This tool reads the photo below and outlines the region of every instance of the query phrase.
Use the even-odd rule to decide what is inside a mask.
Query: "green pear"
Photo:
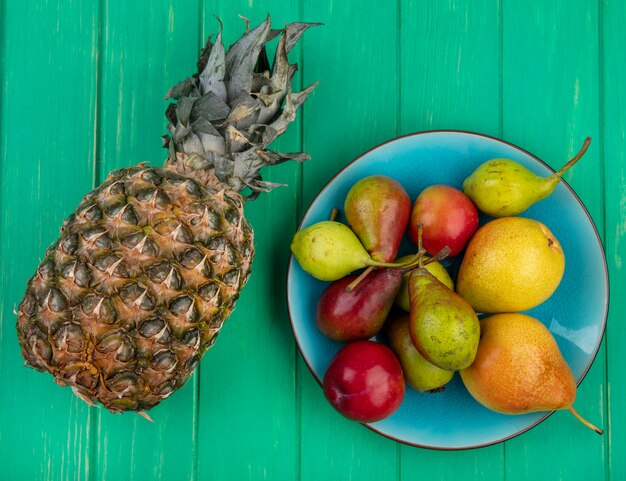
[[[435,261],[423,266],[442,283],[452,290],[454,290],[454,283],[444,266],[439,262]],[[396,297],[395,301],[395,305],[406,312],[410,312],[410,308],[408,282],[409,280],[410,272],[406,271],[403,275],[403,278],[399,293]],[[409,255],[396,259],[396,262],[403,263],[410,261],[414,256]],[[424,261],[428,260],[429,256],[424,256]]]
[[[410,315],[409,327],[412,340],[419,352],[430,362],[443,369],[450,370],[459,370],[468,367],[473,361],[477,351],[480,334],[480,327],[478,317],[470,305],[460,296],[440,282],[426,268],[417,268],[411,272],[409,279]]]
[[[373,259],[350,228],[339,222],[331,220],[319,222],[297,232],[294,236],[291,243],[291,250],[301,267],[312,276],[323,281],[335,281],[344,277],[354,271],[366,267],[371,268],[363,274],[367,274],[375,267],[407,268],[415,265],[422,256],[422,252],[408,258],[408,262],[400,263],[394,263],[380,262]],[[348,286],[349,291],[355,287],[356,284]],[[360,275],[358,279],[360,281],[364,275]]]
[[[591,139],[587,138],[578,154],[559,170],[550,176],[544,177],[539,176],[520,164],[510,159],[502,158],[492,159],[482,164],[468,177],[463,181],[463,191],[476,205],[481,211],[490,216],[498,218],[518,215],[535,203],[549,196],[557,186],[563,174],[583,156],[589,146]]]
[[[322,221],[297,232],[292,239],[291,250],[303,270],[320,280],[327,281],[335,281],[354,271],[367,266],[370,256],[354,233],[342,223],[334,221]]]
[[[438,367],[426,360],[415,347],[410,335],[409,322],[409,314],[398,311],[389,318],[385,327],[386,332],[392,349],[396,354],[400,361],[406,382],[412,387],[420,392],[438,392],[444,390],[444,386],[453,378],[454,371],[445,370]]]
[[[576,397],[576,382],[570,368],[561,354],[556,341],[548,329],[538,320],[526,315],[507,313],[490,316],[481,320],[481,338],[474,364],[460,372],[463,382],[471,395],[480,403],[491,410],[506,414],[523,414],[531,412],[569,409],[583,424],[601,434],[601,430],[581,418],[572,406]]]

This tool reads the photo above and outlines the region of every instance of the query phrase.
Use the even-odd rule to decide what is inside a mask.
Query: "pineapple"
[[[168,156],[162,169],[143,164],[111,172],[105,181],[85,197],[63,225],[59,239],[50,246],[28,285],[18,309],[17,331],[23,357],[34,369],[50,372],[60,386],[70,386],[75,394],[90,404],[99,402],[112,412],[149,410],[184,384],[208,348],[212,346],[249,276],[254,252],[252,229],[243,215],[244,202],[276,186],[261,179],[260,168],[290,159],[302,161],[309,157],[304,153],[277,153],[266,147],[284,132],[315,85],[293,94],[290,85],[298,65],[288,63],[287,55],[306,29],[315,24],[291,23],[282,30],[271,30],[270,17],[251,31],[246,19],[246,33],[226,51],[222,43],[222,24],[213,44],[210,36],[198,62],[198,73],[171,88],[165,99],[173,99],[166,111],[169,135],[163,137]],[[271,70],[265,50],[265,43],[281,34]],[[246,198],[241,192],[247,187],[250,193]]]

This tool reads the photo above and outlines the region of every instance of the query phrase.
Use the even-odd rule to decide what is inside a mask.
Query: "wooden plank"
[[[0,376],[10,387],[0,397],[0,463],[3,477],[9,479],[73,480],[87,479],[92,471],[90,461],[93,451],[89,441],[93,412],[68,389],[62,389],[53,383],[52,376],[24,368],[16,337],[14,308],[20,302],[28,279],[34,272],[48,245],[57,238],[62,221],[76,206],[84,194],[91,188],[94,168],[94,143],[93,124],[96,98],[97,4],[56,1],[43,2],[7,2],[2,9],[2,59],[0,93],[2,108],[0,139],[0,193],[2,212],[0,219],[0,256],[1,262],[0,297]]]
[[[404,134],[422,130],[441,129],[453,129],[468,130],[496,136],[501,133],[500,116],[500,0],[482,0],[470,3],[458,0],[447,2],[429,2],[425,0],[402,0],[400,33],[401,55],[399,66],[401,77],[400,133]]]
[[[626,17],[626,4],[620,1],[605,0],[600,3],[600,47],[601,109],[601,136],[603,144],[601,153],[605,168],[605,216],[606,226],[605,246],[611,284],[611,301],[606,338],[609,401],[608,438],[608,462],[609,480],[626,479],[626,440],[623,429],[626,424],[626,386],[623,381],[624,366],[626,362],[626,328],[622,318],[626,310],[626,299],[623,294],[626,290],[626,190],[626,149],[624,142],[626,135],[626,120],[623,114],[626,108],[626,98],[622,80],[626,72],[623,52],[626,48],[626,39],[624,35],[624,21]]]
[[[433,129],[461,129],[497,136],[501,134],[500,111],[500,13],[498,0],[485,0],[469,3],[464,1],[438,2],[403,0],[401,4],[400,44],[401,48],[400,69],[401,77],[400,134]],[[455,453],[403,447],[401,451],[401,479],[409,479],[427,466],[428,479],[501,480],[504,472],[504,444]]]
[[[286,308],[285,281],[291,234],[297,226],[297,208],[300,184],[300,165],[292,162],[262,170],[264,179],[289,185],[264,194],[245,206],[246,217],[255,231],[256,253],[249,282],[244,288],[233,313],[226,323],[215,346],[207,353],[200,369],[200,406],[198,431],[199,479],[297,479],[298,462],[297,413],[295,383],[295,345]],[[263,21],[267,13],[271,14],[273,28],[282,28],[286,23],[300,20],[298,1],[266,1],[262,3],[245,0],[205,2],[203,23],[205,34],[217,32],[216,14],[223,21],[225,46],[231,45],[243,32],[245,25],[238,14],[250,19],[252,28]],[[299,113],[296,121],[271,148],[281,151],[297,151],[301,149]],[[299,62],[300,50],[299,46],[288,54],[291,62]],[[268,44],[268,55],[272,58],[277,41]],[[299,76],[294,81],[294,92],[301,87]]]
[[[167,153],[161,146],[160,136],[165,133],[164,96],[170,86],[194,73],[199,49],[198,18],[199,6],[197,0],[154,2],[111,2],[103,0],[101,64],[101,86],[99,126],[99,180],[103,180],[110,170],[147,161],[156,166],[161,165]],[[195,467],[194,429],[197,384],[195,374],[182,389],[149,412],[155,422],[151,423],[132,413],[113,415],[102,409],[99,413],[96,436],[97,455],[96,470],[98,479],[192,479]]]
[[[598,78],[596,67],[598,63],[598,25],[597,4],[590,2],[505,2],[503,6],[503,115],[504,137],[537,155],[553,167],[559,167],[576,152],[588,134],[596,139],[586,156],[565,177],[587,206],[599,230],[603,232],[603,189],[599,139]],[[605,479],[606,437],[600,437],[587,430],[567,413],[557,413],[537,427],[506,444],[506,479],[511,481],[519,479]],[[580,412],[596,424],[606,427],[605,351],[602,347],[592,368],[579,389],[576,404]]]
[[[304,2],[304,18],[310,21],[319,21],[326,24],[304,39],[304,82],[321,81],[306,108],[304,122],[304,147],[314,158],[304,166],[303,189],[303,207],[307,207],[317,193],[333,175],[362,152],[396,135],[398,123],[397,28],[398,14],[396,2],[328,2],[316,0]],[[321,389],[300,357],[298,379],[301,401],[301,480],[331,479],[392,480],[398,479],[398,444],[340,416],[325,400]]]

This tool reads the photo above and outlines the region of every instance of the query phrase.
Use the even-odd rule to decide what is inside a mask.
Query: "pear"
[[[463,181],[463,191],[476,205],[481,211],[490,216],[498,218],[517,215],[523,212],[533,204],[549,196],[557,186],[563,174],[577,162],[585,153],[591,141],[588,136],[577,155],[569,161],[558,171],[547,177],[539,176],[520,164],[510,159],[502,158],[492,159],[482,164],[468,177]]]
[[[342,223],[334,221],[322,221],[297,232],[292,239],[291,250],[301,267],[308,273],[319,280],[330,281],[338,280],[351,272],[366,266],[371,258],[354,233]]]
[[[531,412],[569,409],[582,423],[602,435],[601,430],[581,418],[572,407],[576,396],[576,382],[568,365],[562,356],[555,339],[547,328],[538,320],[523,314],[504,313],[491,316],[481,320],[481,339],[474,364],[460,372],[463,382],[470,393],[479,403],[494,411],[506,414],[522,414]]]
[[[446,269],[440,262],[435,261],[427,264],[424,263],[424,267],[449,289],[454,290],[454,283]],[[403,274],[402,284],[398,293],[395,299],[395,305],[406,312],[410,312],[410,308],[408,282],[410,274],[410,270]],[[410,261],[414,256],[404,256],[397,259],[395,262],[402,263]],[[424,260],[428,261],[429,257],[424,255]]]
[[[391,268],[381,268],[372,272],[353,289],[349,290],[348,285],[354,281],[356,276],[347,276],[332,283],[324,290],[317,303],[316,318],[316,324],[322,333],[335,341],[344,342],[367,339],[377,334],[383,325],[393,305],[394,301],[402,282],[403,270]]]
[[[444,390],[444,386],[453,378],[454,371],[445,370],[438,367],[426,360],[415,347],[410,335],[409,322],[409,314],[399,311],[390,317],[385,325],[385,330],[392,348],[400,360],[406,383],[420,392],[438,392]]]
[[[360,180],[353,185],[346,196],[344,207],[347,223],[357,236],[375,261],[391,262],[395,257],[408,222],[411,211],[411,201],[407,193],[399,182],[386,176],[380,175],[373,175]]]
[[[292,239],[291,251],[303,269],[312,276],[323,281],[334,281],[340,279],[354,271],[368,266],[393,267],[406,267],[411,261],[404,264],[379,262],[372,259],[357,237],[350,228],[339,222],[329,220],[319,222],[297,232]],[[414,255],[413,260],[417,259]]]
[[[559,242],[549,229],[541,222],[531,219],[519,217],[505,217],[488,222],[477,231],[469,243],[457,276],[456,290],[477,312],[488,313],[517,312],[530,309],[540,304],[550,297],[559,285],[565,269],[565,260],[563,251]]]
[[[417,268],[411,272],[409,280],[410,314],[409,327],[412,340],[416,348],[428,361],[445,370],[458,370],[467,367],[473,362],[478,345],[480,333],[479,321],[476,314],[470,305],[460,296],[443,284],[425,268]]]

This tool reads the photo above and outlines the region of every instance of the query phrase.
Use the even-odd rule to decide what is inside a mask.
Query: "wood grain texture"
[[[166,132],[165,107],[164,97],[169,87],[193,73],[198,53],[198,0],[151,2],[122,2],[103,0],[101,28],[99,110],[98,134],[99,138],[98,181],[103,181],[111,170],[145,161],[155,166],[161,166],[167,153],[161,146],[161,136]],[[156,479],[191,479],[195,469],[195,429],[197,380],[195,374],[184,387],[150,412],[155,422],[151,423],[132,413],[113,415],[104,410],[99,412],[95,435],[96,455],[95,466],[97,479],[124,479],[133,480]]]
[[[590,2],[534,2],[522,4],[510,1],[503,1],[503,134],[505,139],[522,146],[557,169],[576,153],[587,135],[596,140],[582,161],[564,176],[586,205],[601,234],[604,228],[603,213],[603,184],[598,172],[602,172],[599,137],[598,32],[597,5]],[[606,437],[601,437],[586,429],[567,412],[558,412],[535,428],[506,443],[506,480],[511,481],[520,479],[605,479]],[[602,346],[593,366],[578,390],[576,407],[593,422],[606,427],[606,388],[604,350]]]
[[[500,33],[500,0],[483,0],[470,3],[457,0],[446,2],[431,2],[423,0],[402,0],[401,7],[399,70],[401,74],[400,134],[433,129],[461,129],[497,136],[501,133],[500,111],[501,107],[500,70],[501,66]]]
[[[285,281],[291,234],[296,231],[301,166],[293,161],[262,170],[264,180],[288,184],[263,194],[245,205],[245,214],[254,229],[256,253],[253,263],[251,276],[238,301],[234,312],[225,324],[216,345],[207,353],[200,368],[200,384],[198,438],[198,479],[259,479],[274,480],[293,479],[297,477],[299,453],[295,366],[295,345],[286,308]],[[230,0],[204,3],[204,36],[217,32],[217,23],[213,15],[220,17],[224,25],[224,42],[227,47],[243,33],[246,24],[237,15],[249,18],[252,27],[258,25],[271,12],[272,28],[283,28],[285,24],[299,20],[299,1],[267,1]],[[281,151],[297,151],[301,150],[300,133],[300,112],[296,120],[271,148]],[[297,47],[288,54],[291,62],[299,62],[301,48]],[[272,60],[277,41],[268,44],[268,55]],[[300,79],[294,79],[294,91],[299,90]]]
[[[626,119],[624,115],[626,108],[626,92],[625,85],[626,67],[622,53],[626,48],[626,38],[624,34],[624,20],[626,16],[626,3],[618,1],[605,0],[600,3],[600,48],[601,128],[600,134],[603,141],[601,153],[605,167],[605,245],[611,285],[611,300],[606,339],[608,394],[608,452],[607,479],[615,480],[626,479],[626,438],[623,433],[626,422],[626,384],[622,381],[626,356],[626,326],[623,321],[626,310],[626,299],[623,294],[626,290],[626,186]]]
[[[62,222],[91,187],[95,162],[93,125],[96,97],[96,73],[94,60],[97,50],[98,9],[89,2],[50,1],[45,3],[31,2],[5,4],[3,38],[2,132],[1,195],[0,243],[2,308],[0,312],[0,376],[11,388],[3,391],[0,401],[0,462],[3,479],[69,480],[87,479],[91,469],[90,458],[93,453],[90,438],[93,412],[68,389],[62,389],[55,385],[51,376],[24,367],[16,337],[14,308],[21,300],[27,281],[33,274],[48,245],[56,239]]]

